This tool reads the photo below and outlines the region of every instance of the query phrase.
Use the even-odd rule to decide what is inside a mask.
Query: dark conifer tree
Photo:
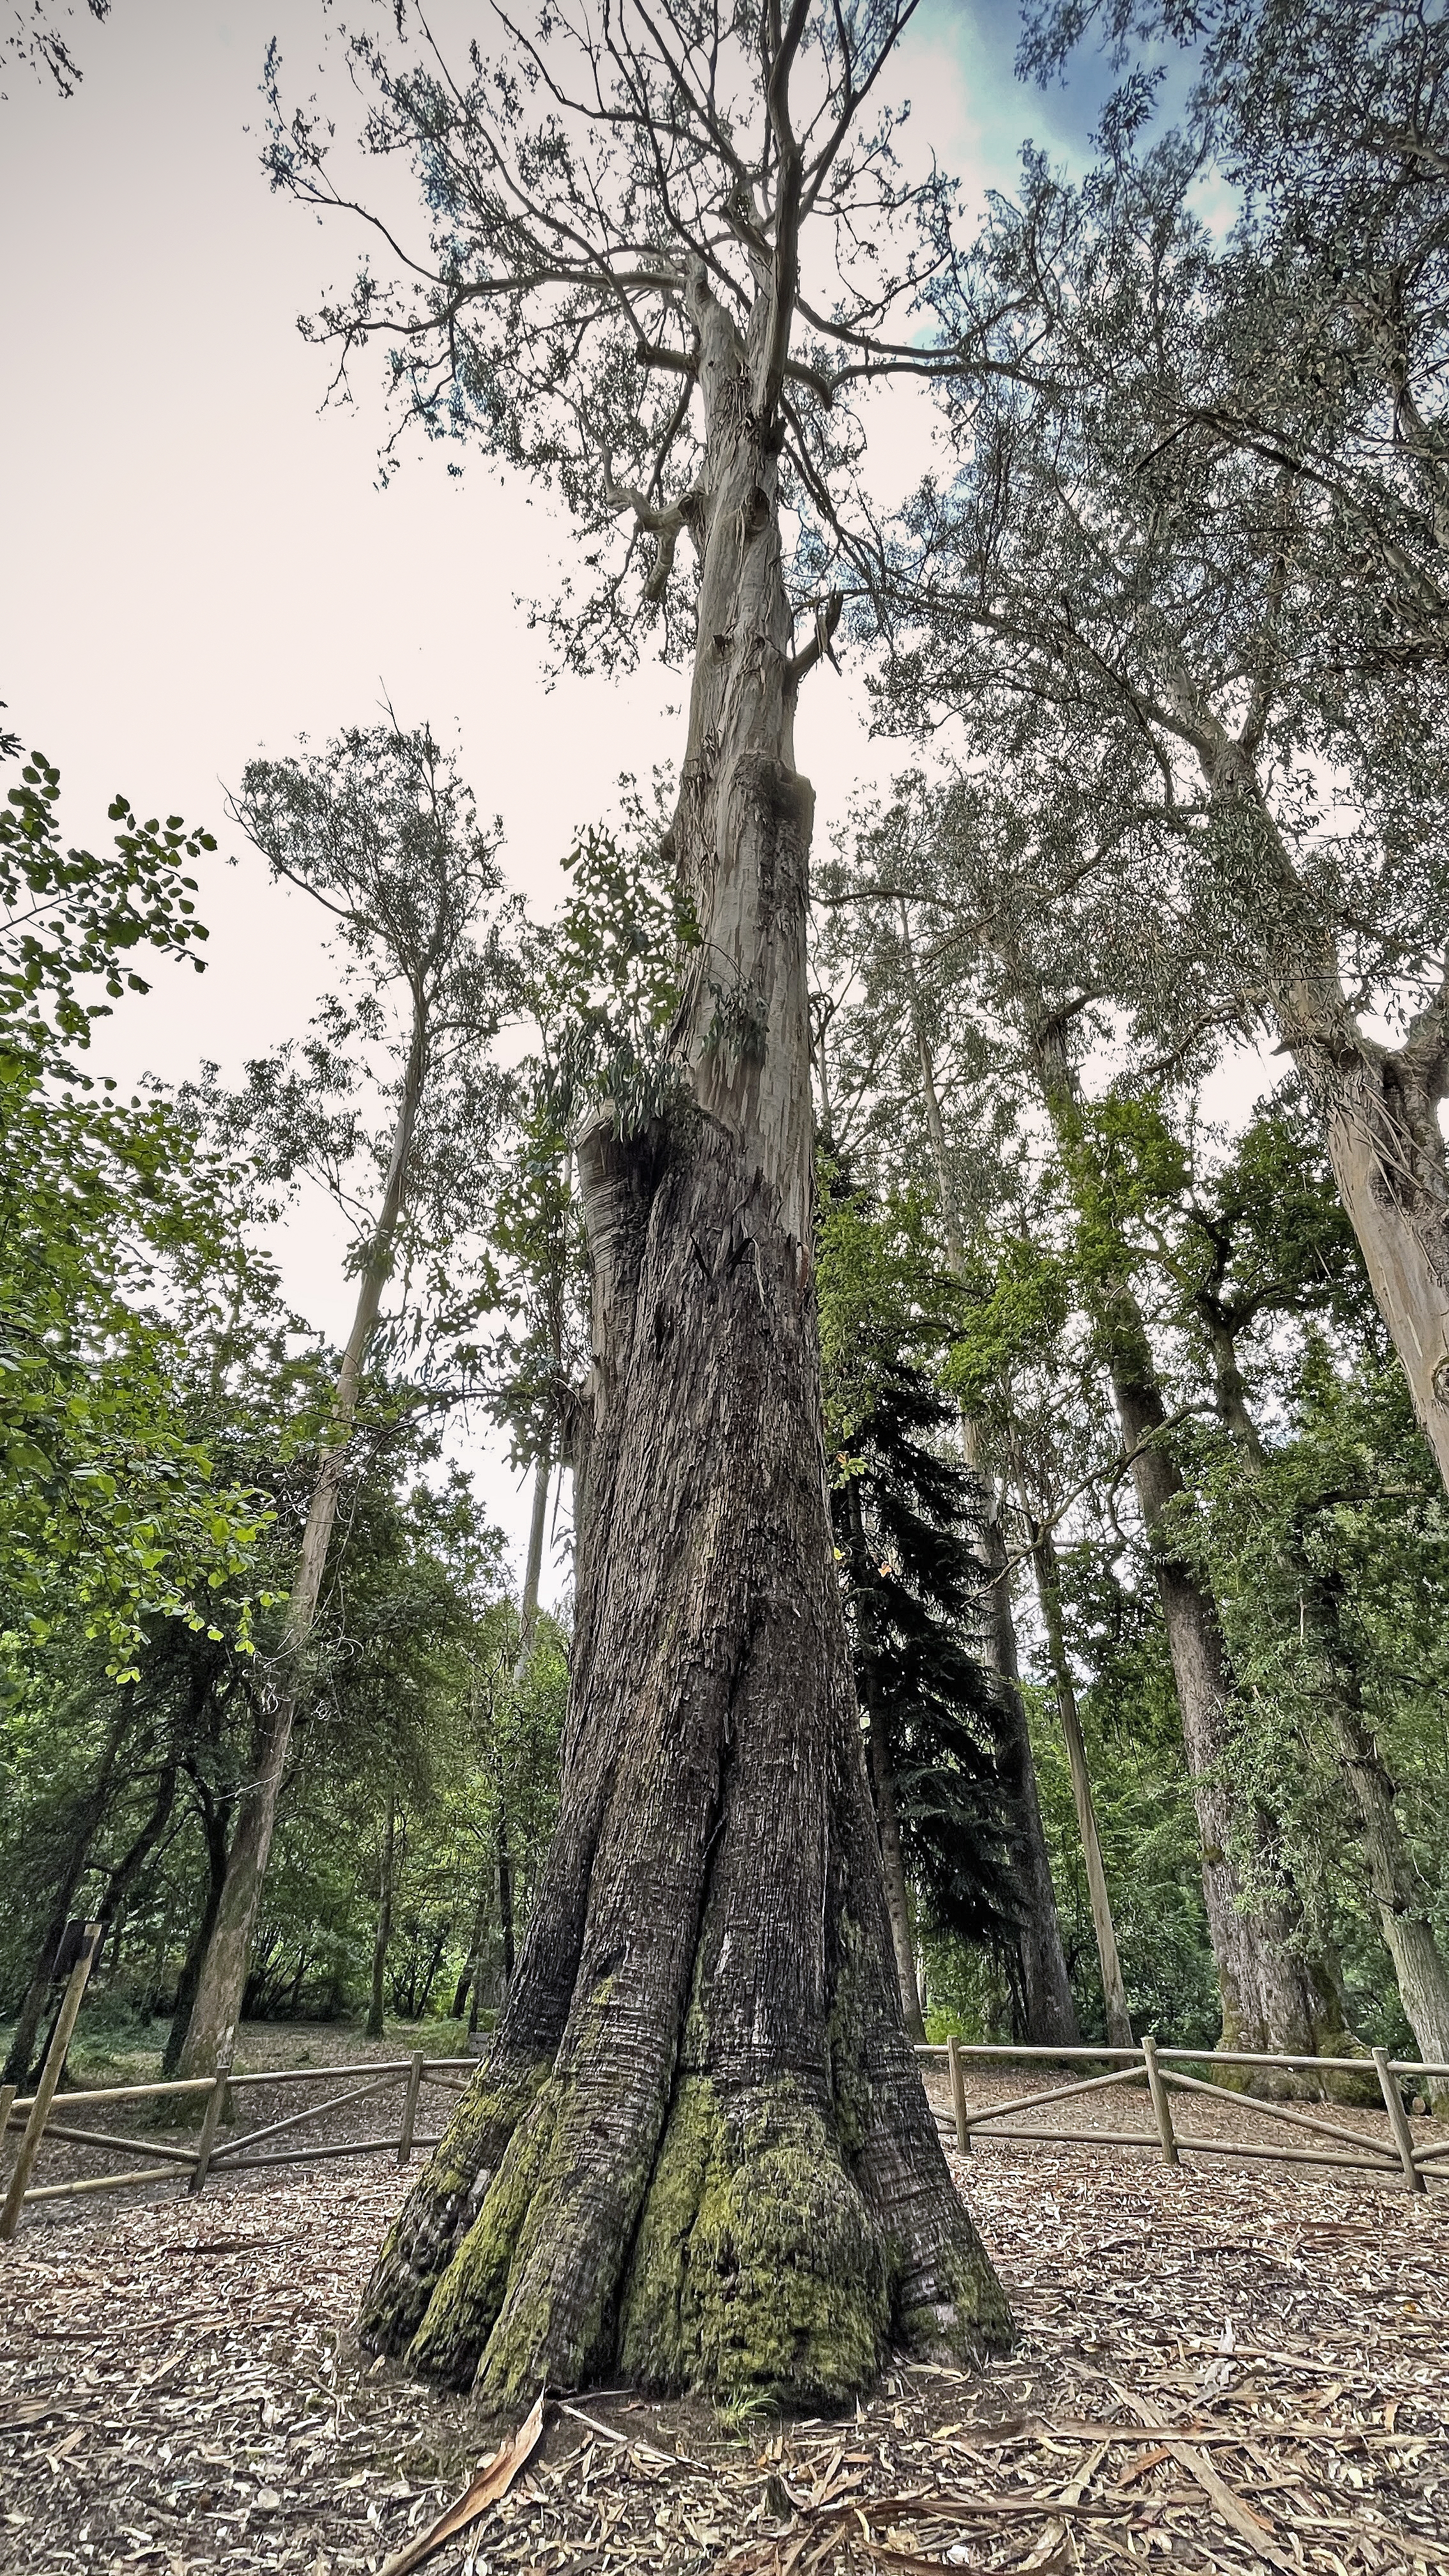
[[[982,1569],[973,1547],[977,1509],[970,1478],[943,1452],[955,1415],[921,1366],[891,1356],[874,1373],[874,1401],[853,1435],[848,1469],[833,1495],[832,1510],[850,1601],[858,1689],[872,1732],[872,1772],[885,1841],[895,1824],[905,1876],[916,1886],[930,1930],[982,1943],[999,1938],[1019,1913],[1000,1764],[1000,1717],[991,1676],[974,1647],[980,1620]]]

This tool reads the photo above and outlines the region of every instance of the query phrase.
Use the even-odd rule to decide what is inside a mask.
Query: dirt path
[[[834,2576],[834,2570],[1152,2565],[1323,2571],[1449,2570],[1449,2192],[1413,2203],[1402,2191],[1304,2168],[1218,2166],[1181,2173],[1101,2149],[978,2150],[958,2171],[1011,2292],[1022,2335],[1017,2357],[981,2380],[897,2366],[871,2404],[840,2421],[725,2424],[706,2411],[602,2395],[552,2413],[543,2445],[506,2500],[427,2564],[431,2572],[737,2570],[744,2576]],[[374,2570],[457,2493],[504,2428],[354,2351],[349,2326],[370,2260],[406,2178],[377,2158],[219,2184],[202,2198],[81,2204],[0,2253],[0,2570],[47,2576],[113,2569],[279,2571],[298,2576]]]

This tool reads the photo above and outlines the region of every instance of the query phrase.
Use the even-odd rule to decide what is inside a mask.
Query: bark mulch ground
[[[543,2439],[504,2497],[422,2563],[430,2576],[728,2570],[735,2576],[833,2576],[843,2570],[1072,2569],[1171,2562],[1210,2570],[1449,2571],[1449,2191],[1414,2201],[1393,2185],[1278,2165],[1180,2170],[1104,2148],[980,2148],[958,2172],[1011,2293],[1022,2337],[1016,2357],[980,2378],[897,2364],[870,2402],[836,2420],[723,2420],[709,2411],[605,2393],[548,2408]],[[356,2352],[349,2328],[369,2262],[407,2180],[388,2159],[219,2181],[198,2203],[169,2192],[38,2213],[0,2259],[0,2569],[55,2576],[83,2570],[374,2572],[421,2536],[508,2432],[462,2397],[441,2395]]]

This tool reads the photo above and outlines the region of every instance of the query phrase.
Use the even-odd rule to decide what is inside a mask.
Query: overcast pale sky
[[[326,360],[298,337],[296,315],[350,273],[353,243],[270,195],[258,167],[258,87],[266,41],[276,35],[300,89],[319,52],[322,0],[117,0],[103,27],[78,10],[71,29],[84,83],[71,101],[11,69],[0,109],[0,225],[6,397],[0,416],[5,528],[0,590],[0,689],[11,727],[61,765],[66,839],[94,844],[118,786],[146,813],[176,811],[216,829],[223,849],[204,877],[208,972],[162,972],[150,999],[122,1008],[99,1036],[96,1061],[129,1082],[145,1070],[182,1080],[209,1054],[226,1073],[304,1025],[327,976],[318,917],[303,898],[277,888],[222,822],[222,782],[235,782],[248,755],[373,717],[384,683],[403,718],[458,737],[482,810],[503,813],[509,874],[546,911],[573,827],[606,807],[615,777],[674,752],[676,681],[648,666],[633,678],[543,685],[538,644],[515,602],[568,536],[544,500],[475,466],[455,482],[437,449],[414,457],[385,493],[375,483],[383,404],[362,375],[354,411],[320,411]],[[974,188],[1010,181],[1022,134],[1071,148],[1089,120],[1081,87],[1043,99],[1013,82],[1014,7],[928,0],[904,49],[899,76],[920,136]],[[821,832],[886,760],[867,737],[859,686],[823,673],[804,694],[796,750],[817,789]],[[330,1210],[316,1201],[298,1210],[282,1248],[289,1294],[314,1321],[337,1333],[349,1307]],[[476,1457],[490,1506],[517,1535],[527,1514],[499,1461]],[[463,27],[486,12],[447,0]]]

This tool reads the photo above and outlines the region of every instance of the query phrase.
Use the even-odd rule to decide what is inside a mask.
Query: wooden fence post
[[[947,2040],[948,2065],[958,2151],[964,2155],[971,2153],[971,2130],[966,2102],[964,2076],[957,2037],[952,2033]]]
[[[1145,2034],[1141,2043],[1148,2084],[1162,2148],[1163,2161],[1172,2167],[1181,2164],[1172,2118],[1169,2094],[1158,2064],[1154,2037]]]
[[[206,2180],[219,2126],[225,2109],[234,2043],[229,2038],[223,2045],[211,2091],[206,2100],[195,2163],[188,2187],[192,2196],[199,2195]]]
[[[1404,2169],[1407,2187],[1411,2192],[1426,2193],[1427,2186],[1423,2172],[1414,2162],[1413,2141],[1397,2083],[1390,2073],[1386,2048],[1376,2046],[1372,2052],[1389,2120],[1390,2129]]]
[[[412,2053],[406,2084],[398,2149],[399,2166],[407,2164],[410,2159],[417,2106],[424,2062],[423,2052],[419,2050]]]
[[[79,1948],[59,2013],[0,2216],[0,2241],[8,2241],[14,2236],[51,2105],[68,2052],[70,2040],[101,1935],[101,1924],[88,1921],[82,1929]]]
[[[8,2127],[11,2109],[18,2089],[15,2084],[0,2086],[0,2141],[2,2143]],[[0,2145],[1,2152],[4,2145]]]

